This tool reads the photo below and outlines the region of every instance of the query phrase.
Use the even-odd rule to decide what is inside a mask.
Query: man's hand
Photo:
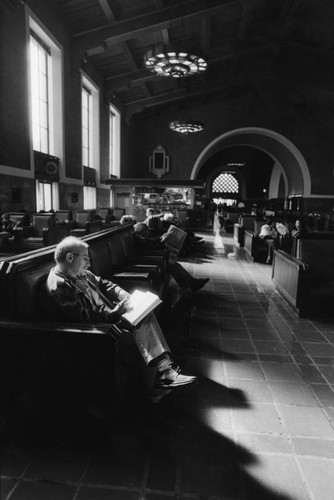
[[[128,298],[124,298],[126,299],[121,300],[115,307],[113,311],[120,315],[120,316],[131,308],[130,303]]]

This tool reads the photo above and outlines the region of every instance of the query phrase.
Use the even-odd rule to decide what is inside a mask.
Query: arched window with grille
[[[239,192],[239,181],[235,178],[233,174],[224,172],[217,176],[214,180],[212,186],[212,196],[221,195],[233,195],[233,197],[237,197]]]

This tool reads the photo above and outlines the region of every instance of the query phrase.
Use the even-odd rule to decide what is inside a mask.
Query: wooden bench
[[[239,218],[239,222],[234,224],[234,228],[233,237],[235,241],[239,247],[243,247],[244,245],[244,233],[246,229],[253,231],[254,229],[254,222],[256,221],[256,217],[251,215],[241,215]]]
[[[132,365],[128,360],[132,355],[128,345],[124,350],[125,337],[114,324],[95,324],[57,323],[49,321],[43,314],[43,287],[51,267],[55,265],[53,258],[55,245],[11,257],[0,262],[0,292],[2,299],[0,306],[0,328],[2,353],[5,361],[2,365],[3,375],[12,373],[14,385],[21,383],[16,380],[18,373],[24,373],[23,379],[30,380],[31,372],[38,372],[43,386],[55,383],[61,379],[61,391],[79,391],[71,395],[74,402],[76,397],[86,397],[85,384],[90,387],[90,397],[108,398],[108,402],[121,391]],[[131,254],[132,228],[128,226],[119,226],[81,238],[89,244],[92,271],[111,279],[130,291],[134,288],[146,289],[155,286],[157,278],[157,263],[136,266],[135,256]],[[134,259],[132,265],[114,270],[115,262],[130,262],[130,257]],[[30,382],[28,390],[33,390],[34,383]],[[70,390],[66,385],[67,378]]]
[[[328,240],[301,238],[298,242],[298,251],[299,259],[283,251],[279,250],[274,252],[274,258],[272,274],[272,278],[276,287],[298,313],[301,316],[324,316],[332,313],[334,294],[334,239],[326,239]]]
[[[13,230],[14,240],[15,245],[22,249],[20,251],[28,251],[45,246],[49,246],[57,243],[70,233],[70,228],[65,224],[56,224],[55,218],[54,214],[46,213],[48,214],[38,214],[40,213],[31,215],[32,222],[31,225],[19,227]]]

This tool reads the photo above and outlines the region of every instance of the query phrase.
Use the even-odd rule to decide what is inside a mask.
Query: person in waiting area
[[[275,225],[276,230],[278,234],[284,237],[284,236],[288,236],[290,233],[288,227],[283,222],[277,221]]]
[[[194,383],[198,378],[181,374],[180,369],[174,365],[169,347],[154,313],[150,313],[134,328],[122,319],[122,314],[129,309],[128,301],[130,294],[120,287],[112,282],[101,278],[89,271],[90,261],[88,251],[88,244],[76,237],[70,236],[63,239],[56,247],[54,256],[56,264],[50,271],[46,283],[46,305],[48,317],[53,318],[57,321],[64,321],[90,323],[108,323],[117,324],[125,335],[130,333],[148,369],[154,376],[153,387],[149,388],[148,396],[153,402],[157,402],[174,388]]]
[[[273,222],[272,220],[268,218],[265,224],[262,225],[259,235],[259,237],[264,243],[267,247],[268,248],[268,252],[266,262],[268,264],[272,264],[274,246],[277,235],[277,233],[274,227]]]
[[[169,271],[177,283],[184,292],[196,292],[204,287],[210,279],[208,278],[195,278],[178,262],[169,263]],[[164,240],[164,235],[154,237],[150,237],[148,225],[144,223],[137,223],[134,227],[134,244],[136,251],[140,251],[146,253],[152,250],[161,249],[165,249]]]
[[[12,220],[8,212],[5,213],[1,215],[1,232],[7,232],[9,236],[11,236],[15,228],[18,227],[18,223],[13,221]]]
[[[1,220],[0,241],[0,247],[4,246],[9,245],[9,241],[13,234],[14,229],[16,229],[19,225],[19,223],[17,222],[12,221],[9,214],[7,212],[3,214],[2,213]]]
[[[296,238],[302,238],[306,233],[307,235],[307,229],[306,227],[300,219],[297,219],[295,222],[295,226],[293,230],[291,231],[291,235]]]
[[[130,224],[134,225],[135,224],[138,222],[136,217],[133,215],[123,215],[120,220],[120,223],[121,225]]]

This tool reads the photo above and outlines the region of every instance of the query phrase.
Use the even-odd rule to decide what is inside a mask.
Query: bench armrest
[[[4,320],[0,320],[0,331],[9,331],[32,332],[50,333],[60,335],[74,334],[81,335],[110,335],[115,341],[122,335],[122,330],[117,325],[104,323],[102,324],[96,324],[68,323],[64,324],[62,323],[46,322],[44,321],[38,322],[16,321]]]

